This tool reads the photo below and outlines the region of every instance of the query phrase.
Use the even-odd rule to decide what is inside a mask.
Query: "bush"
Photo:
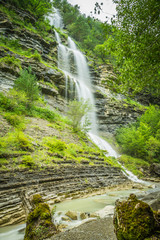
[[[12,57],[9,55],[0,59],[0,63],[4,63],[11,66],[15,68],[15,67],[19,67],[17,68],[21,69],[21,63],[19,59],[16,59],[13,55]]]
[[[131,124],[130,126],[122,128],[117,131],[116,138],[121,147],[123,152],[134,157],[141,158],[145,160],[153,161],[157,161],[157,158],[160,162],[160,137],[159,139],[160,133],[160,109],[157,107],[151,106],[141,117],[136,124]]]
[[[21,116],[16,115],[18,114],[10,113],[5,113],[4,116],[9,123],[13,126],[20,129],[24,129],[25,125],[24,122],[24,118]]]
[[[87,132],[89,129],[90,124],[91,124],[88,118],[87,113],[91,110],[91,106],[89,102],[89,101],[81,99],[80,101],[76,101],[76,100],[70,102],[68,106],[68,110],[67,114],[69,117],[71,121],[71,125],[72,125],[74,131],[82,130],[83,131]]]
[[[21,131],[15,131],[10,133],[9,133],[3,137],[0,137],[0,151],[2,152],[6,152],[18,150],[29,151],[33,151],[32,145],[31,141],[27,135],[26,135]]]
[[[39,62],[43,61],[42,60],[41,56],[38,52],[37,49],[32,56],[33,59]]]
[[[33,156],[23,156],[22,160],[22,164],[23,164],[27,167],[32,168],[36,166],[36,165],[32,157]]]
[[[46,144],[52,152],[60,152],[64,151],[67,147],[66,143],[60,140],[53,138],[47,138],[46,140]]]
[[[25,69],[20,72],[20,77],[15,80],[14,87],[17,91],[21,91],[25,93],[27,98],[28,98],[29,102],[27,103],[32,103],[33,101],[38,100],[40,92],[36,79],[35,74],[34,76],[31,72],[31,68],[27,68],[29,69]]]

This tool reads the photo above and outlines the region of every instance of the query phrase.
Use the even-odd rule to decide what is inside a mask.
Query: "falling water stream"
[[[72,99],[76,98],[80,100],[81,98],[89,101],[92,106],[92,110],[88,113],[88,117],[91,121],[91,129],[88,134],[91,140],[101,149],[107,151],[106,156],[118,158],[119,154],[110,146],[110,144],[103,139],[98,135],[98,129],[96,121],[96,112],[94,98],[92,90],[91,78],[88,65],[85,56],[78,50],[76,45],[72,39],[68,36],[68,46],[65,46],[62,42],[60,35],[56,30],[55,34],[58,44],[58,66],[64,73],[66,81],[66,89],[65,94],[66,100]],[[20,225],[10,226],[8,227],[0,228],[0,239],[7,240],[23,240],[25,223]],[[120,196],[115,194],[115,199],[110,196],[107,199],[106,195],[90,198],[88,200],[84,200],[84,207],[83,211],[86,211],[85,207],[93,205],[90,210],[92,212],[97,209],[101,209],[107,204],[111,204]],[[54,25],[55,28],[63,28],[63,22],[59,12],[57,9],[54,9],[52,13],[47,17],[49,20],[51,25]],[[124,174],[132,181],[136,182],[145,183],[140,180],[128,170],[124,168]],[[118,194],[125,195],[129,193],[123,190],[121,194],[120,191]],[[77,201],[77,205],[81,205],[78,201],[82,201],[82,199]],[[59,209],[63,210],[63,204]],[[72,201],[72,207],[74,207],[73,200]],[[67,208],[65,205],[65,209]]]
[[[110,144],[103,139],[98,135],[98,128],[96,118],[96,111],[94,97],[92,90],[91,78],[89,68],[85,57],[82,52],[78,50],[76,45],[74,41],[68,36],[68,46],[66,46],[62,43],[60,35],[56,30],[55,34],[58,44],[58,66],[64,73],[66,81],[66,89],[65,94],[66,99],[71,99],[77,97],[78,100],[83,99],[88,101],[92,106],[92,110],[88,114],[88,118],[91,122],[91,128],[88,134],[91,140],[102,150],[106,150],[106,156],[109,156],[117,158],[120,156],[111,146]],[[144,183],[145,182],[139,179],[132,173],[122,166],[124,173],[128,178],[134,182]],[[63,22],[60,15],[58,11],[55,13],[59,15],[57,18],[57,25],[61,28]],[[69,97],[68,95],[69,89],[71,93]]]

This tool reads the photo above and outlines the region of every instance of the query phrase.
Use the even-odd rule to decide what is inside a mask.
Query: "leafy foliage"
[[[87,114],[91,109],[91,107],[88,101],[86,99],[86,101],[82,99],[80,101],[76,101],[76,100],[70,102],[68,106],[68,110],[67,114],[69,117],[71,121],[74,131],[83,130],[83,131],[87,131],[90,124]]]
[[[31,68],[27,69],[29,70],[25,69],[20,72],[20,77],[15,80],[14,86],[16,90],[21,91],[25,93],[27,98],[28,98],[31,103],[39,98],[39,87],[38,87],[35,75],[34,76],[31,72]]]
[[[159,53],[160,45],[160,36],[159,31],[160,19],[159,15],[160,3],[158,0],[119,0],[121,1],[113,0],[117,5],[117,18],[113,22],[114,26],[113,31],[113,35],[108,37],[107,36],[106,45],[108,49],[108,53],[112,54],[112,61],[120,73],[119,80],[117,83],[117,88],[122,92],[135,94],[142,91],[155,96],[160,96],[160,67],[159,69],[160,57]]]
[[[6,0],[6,2],[11,4],[19,8],[23,8],[22,9],[30,11],[30,12],[35,14],[38,18],[42,17],[47,14],[50,10],[52,6],[51,1],[49,0]]]
[[[110,25],[106,23],[103,23],[96,19],[94,19],[90,17],[86,17],[85,14],[82,15],[79,10],[79,6],[77,5],[73,6],[66,1],[68,0],[54,0],[53,3],[56,8],[59,8],[64,21],[65,27],[69,32],[69,33],[74,39],[80,43],[80,45],[85,51],[95,55],[95,53],[93,53],[94,48],[99,44],[103,44],[103,43],[105,39],[106,32],[109,33],[111,29]]]
[[[13,66],[13,68],[18,67],[20,70],[21,68],[21,63],[19,59],[16,59],[13,55],[12,57],[8,55],[9,56],[3,57],[1,58],[0,61],[1,64],[7,64],[11,66]]]
[[[118,130],[116,138],[118,142],[121,146],[124,153],[128,154],[134,157],[141,158],[148,161],[152,162],[153,161],[160,161],[160,109],[157,107],[151,106],[142,116],[137,123],[131,125],[127,127],[124,127]]]
[[[30,138],[21,131],[13,131],[4,136],[5,137],[0,137],[0,151],[1,153],[6,152],[18,150],[28,151],[32,151],[33,149],[32,144]]]

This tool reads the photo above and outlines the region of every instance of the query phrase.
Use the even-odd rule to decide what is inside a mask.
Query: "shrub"
[[[24,129],[25,125],[24,122],[24,118],[21,116],[16,115],[18,114],[10,113],[5,113],[4,116],[11,125],[15,127],[20,129]]]
[[[19,59],[16,59],[13,55],[12,57],[9,55],[0,59],[0,63],[4,63],[8,65],[15,67],[13,68],[18,67],[20,70],[21,68],[21,63]]]
[[[20,77],[15,80],[14,88],[18,91],[21,91],[25,93],[27,98],[28,98],[29,102],[31,103],[39,98],[40,91],[38,86],[37,83],[35,75],[34,76],[31,72],[31,68],[27,68],[29,69],[25,69],[20,72]]]
[[[32,157],[33,156],[23,156],[22,160],[22,164],[23,164],[27,167],[32,168],[36,166],[36,165]]]
[[[21,131],[16,131],[9,133],[3,137],[0,138],[0,151],[2,152],[6,152],[16,150],[31,151],[33,150],[31,141],[27,135],[26,135]]]
[[[70,118],[73,129],[75,131],[81,130],[87,132],[89,129],[89,125],[91,124],[89,120],[87,115],[91,109],[91,107],[90,103],[86,100],[81,99],[80,101],[76,101],[76,100],[70,102],[68,106],[68,110],[67,114],[69,117]]]
[[[43,119],[50,120],[48,121],[53,121],[57,118],[57,114],[49,109],[48,108],[44,108],[40,107],[32,106],[31,111],[30,113],[32,113],[30,114],[36,117],[39,117]]]
[[[41,56],[38,52],[37,49],[32,56],[33,59],[39,62],[43,61],[42,60]]]
[[[153,161],[158,159],[160,162],[160,137],[159,139],[160,133],[160,110],[158,107],[150,106],[147,111],[143,114],[136,124],[131,124],[130,126],[121,128],[117,131],[116,138],[118,142],[122,148],[123,152],[134,157],[141,158],[146,160]]]
[[[53,138],[47,138],[46,140],[46,144],[52,152],[57,152],[61,151],[61,152],[65,150],[67,148],[66,143],[60,140]]]

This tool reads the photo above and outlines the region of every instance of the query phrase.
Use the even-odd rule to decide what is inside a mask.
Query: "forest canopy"
[[[106,39],[105,44],[105,48],[108,54],[112,54],[112,62],[120,73],[119,81],[117,87],[124,92],[129,92],[135,94],[142,92],[156,96],[160,96],[160,28],[159,30],[160,22],[160,0],[113,0],[113,2],[117,4],[117,15],[113,22],[113,34]]]

